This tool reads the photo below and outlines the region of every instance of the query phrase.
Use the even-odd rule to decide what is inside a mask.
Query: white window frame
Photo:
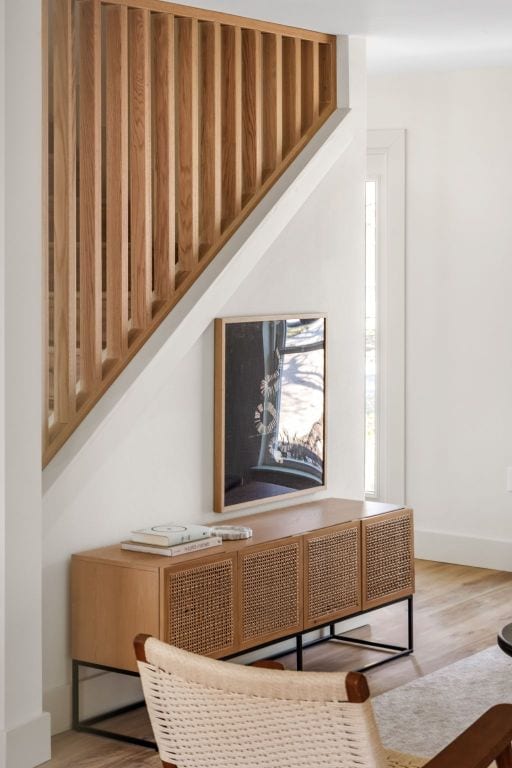
[[[377,180],[376,289],[377,316],[376,330],[376,493],[366,497],[398,504],[405,504],[405,129],[368,130],[368,155],[367,180]]]

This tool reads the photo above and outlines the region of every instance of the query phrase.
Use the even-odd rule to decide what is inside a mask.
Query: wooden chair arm
[[[491,708],[443,750],[426,764],[424,768],[475,768],[487,768],[495,759],[499,768],[512,768],[512,704],[501,704]]]
[[[279,670],[284,670],[284,665],[280,662],[268,659],[264,659],[262,660],[258,660],[250,664],[249,666],[264,668],[274,669]]]

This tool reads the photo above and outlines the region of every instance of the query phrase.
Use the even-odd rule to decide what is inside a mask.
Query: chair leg
[[[511,745],[508,745],[501,755],[497,756],[496,763],[499,768],[512,768],[512,749]]]
[[[162,761],[162,768],[177,768],[177,766],[173,764],[167,763],[169,762]]]

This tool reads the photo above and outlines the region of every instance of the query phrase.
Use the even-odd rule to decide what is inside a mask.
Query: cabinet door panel
[[[251,548],[239,553],[240,605],[240,648],[247,648],[300,631],[302,627],[302,542],[301,537],[289,537],[281,543],[267,544]]]
[[[202,559],[199,563],[166,569],[164,579],[164,640],[176,646],[199,654],[220,657],[236,651],[236,618],[235,613],[236,555]]]
[[[305,589],[305,612],[304,621],[305,627],[313,627],[361,611],[361,577],[360,522],[356,521],[309,534],[304,537]]]
[[[413,521],[412,510],[405,509],[363,520],[362,525],[363,579],[363,609],[380,605],[414,593],[414,566]]]

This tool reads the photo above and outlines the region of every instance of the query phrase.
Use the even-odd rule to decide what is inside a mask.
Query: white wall
[[[192,520],[219,520],[211,511],[213,498],[213,334],[211,325],[175,369],[170,367],[165,385],[135,416],[129,410],[130,397],[117,404],[116,419],[106,420],[94,436],[94,451],[80,452],[46,491],[44,499],[44,561],[43,584],[45,699],[56,731],[68,727],[70,691],[68,585],[69,560],[71,553],[122,540],[131,529],[171,517]],[[328,494],[361,499],[363,488],[363,396],[364,194],[366,119],[364,48],[359,45],[358,77],[351,78],[354,133],[352,144],[312,194],[233,297],[215,314],[228,315],[324,311],[328,314],[329,371],[328,376]],[[151,389],[143,373],[132,386]],[[122,430],[111,432],[122,420]]]
[[[407,502],[416,509],[418,555],[430,558],[512,570],[512,495],[505,492],[505,467],[512,464],[512,314],[510,310],[512,278],[512,218],[510,210],[512,154],[512,69],[491,69],[451,72],[371,77],[368,82],[368,128],[403,128],[407,129],[406,264],[406,486]]]
[[[49,758],[49,717],[42,714],[41,578],[41,350],[41,136],[35,128],[41,121],[41,13],[39,0],[0,3],[0,176],[2,188],[0,194],[0,381],[0,677],[0,765],[9,768],[28,768]]]

